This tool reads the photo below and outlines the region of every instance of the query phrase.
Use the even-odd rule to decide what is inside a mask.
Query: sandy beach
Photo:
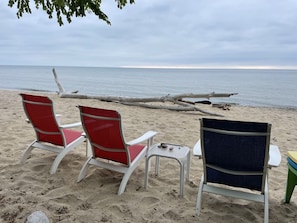
[[[191,156],[190,182],[186,182],[184,198],[179,198],[179,164],[174,160],[161,158],[160,173],[156,178],[151,170],[148,190],[144,190],[144,174],[145,162],[143,161],[130,178],[125,191],[120,197],[116,194],[123,175],[94,167],[89,168],[87,177],[81,183],[76,183],[79,172],[86,159],[85,152],[85,143],[78,147],[67,155],[63,160],[54,175],[49,175],[49,170],[56,154],[35,149],[24,165],[19,165],[19,159],[27,145],[32,142],[35,136],[32,127],[26,122],[19,91],[12,91],[0,90],[1,98],[0,118],[1,122],[0,179],[0,222],[6,223],[19,222],[25,222],[28,215],[37,210],[43,211],[52,222],[110,222],[114,223],[123,222],[212,222],[263,222],[264,210],[264,204],[239,200],[203,193],[201,216],[195,216],[195,209],[198,187],[202,171],[202,161],[195,157]],[[111,103],[90,99],[70,99],[60,98],[56,95],[42,92],[35,92],[31,94],[48,95],[54,102],[56,113],[62,114],[62,124],[80,121],[77,105],[84,105],[118,110],[122,115],[125,138],[130,141],[150,129],[158,132],[154,142],[167,142],[186,145],[191,149],[199,138],[199,118],[210,116],[197,112],[178,112],[159,109],[151,109],[127,106],[115,103]],[[207,105],[199,105],[203,110],[222,115],[226,119],[267,122],[272,123],[272,132],[271,143],[279,146],[282,156],[282,161],[280,167],[269,170],[269,222],[297,222],[297,188],[293,195],[290,204],[283,204],[287,175],[287,150],[297,150],[297,110],[289,109],[247,107],[232,105],[229,110],[224,110]]]

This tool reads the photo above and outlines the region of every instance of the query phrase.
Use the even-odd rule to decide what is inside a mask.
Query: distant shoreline
[[[65,65],[61,66],[61,65],[57,66],[47,65],[5,65],[1,64],[0,67],[45,67],[56,68],[54,67],[61,68],[102,68],[107,69],[105,68],[116,69],[121,68],[126,69],[124,68],[131,69],[183,69],[210,70],[274,70],[287,71],[291,70],[293,71],[297,71],[297,67],[293,66],[240,66],[189,66],[180,65],[172,66],[151,66],[147,65],[141,66],[132,65],[118,66],[103,67],[91,66],[81,66]]]

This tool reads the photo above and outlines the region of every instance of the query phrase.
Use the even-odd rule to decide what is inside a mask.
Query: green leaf
[[[108,25],[112,25],[107,16],[101,9],[101,0],[34,0],[36,9],[41,9],[47,13],[49,18],[53,18],[53,14],[56,14],[57,21],[60,26],[64,24],[62,20],[66,18],[68,23],[71,23],[73,17],[86,17],[86,12],[95,14],[99,20],[104,20]],[[16,14],[19,19],[23,16],[23,13],[31,14],[30,0],[8,0],[8,6],[12,7],[16,5],[17,10]],[[121,9],[128,4],[128,0],[115,0],[117,3],[117,7]],[[136,2],[133,0],[129,0],[130,5]]]

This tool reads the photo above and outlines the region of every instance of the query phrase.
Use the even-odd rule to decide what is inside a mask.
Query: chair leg
[[[287,182],[285,198],[285,202],[288,203],[289,203],[293,192],[296,184],[297,184],[297,175],[290,169],[292,168],[290,164],[288,164],[288,171]]]
[[[71,149],[66,148],[68,149],[63,149],[57,156],[54,161],[50,169],[50,174],[54,174],[56,171],[60,163],[65,156],[70,150]]]
[[[204,175],[202,175],[198,191],[197,199],[196,208],[196,215],[199,216],[200,214],[201,209],[202,193],[204,181]]]
[[[82,168],[78,177],[77,182],[79,182],[83,179],[84,179],[87,173],[88,168],[89,164],[89,163],[92,159],[94,157],[90,156],[84,164]]]
[[[268,180],[266,175],[265,185],[264,194],[264,223],[268,223],[269,221],[269,199],[268,184]]]
[[[138,165],[134,165],[133,169],[131,166],[130,168],[124,175],[122,179],[121,183],[118,190],[118,195],[121,195],[124,191],[126,187],[128,181],[131,175],[137,166]]]
[[[20,161],[21,164],[24,164],[32,150],[34,149],[34,144],[38,141],[34,140],[26,149],[23,153],[21,158]]]
[[[125,172],[121,182],[120,186],[118,190],[118,195],[121,195],[124,191],[126,187],[128,181],[131,175],[138,165],[142,160],[144,158],[146,158],[146,150],[143,150],[135,159],[129,168]],[[146,161],[149,162],[149,160]],[[146,165],[148,165],[147,163]]]
[[[58,154],[53,163],[50,170],[50,174],[54,174],[56,171],[59,165],[62,160],[70,151],[76,147],[81,143],[84,141],[84,137],[82,135],[81,137],[77,139],[66,147],[67,148],[62,149],[62,151]]]

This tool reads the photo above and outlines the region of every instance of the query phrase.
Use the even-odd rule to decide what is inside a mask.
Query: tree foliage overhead
[[[94,13],[100,20],[104,20],[109,26],[111,23],[109,20],[107,15],[101,10],[101,6],[102,0],[31,0],[35,2],[35,8],[44,10],[48,14],[49,18],[53,18],[56,14],[58,24],[63,26],[63,18],[66,18],[69,23],[71,23],[73,17],[86,17],[86,12],[90,13]],[[25,12],[31,15],[30,0],[9,0],[8,5],[12,8],[15,4],[18,10],[16,14],[18,18],[21,18]],[[127,3],[129,1],[130,4],[134,3],[134,0],[114,0],[117,4],[118,8],[122,9]]]

